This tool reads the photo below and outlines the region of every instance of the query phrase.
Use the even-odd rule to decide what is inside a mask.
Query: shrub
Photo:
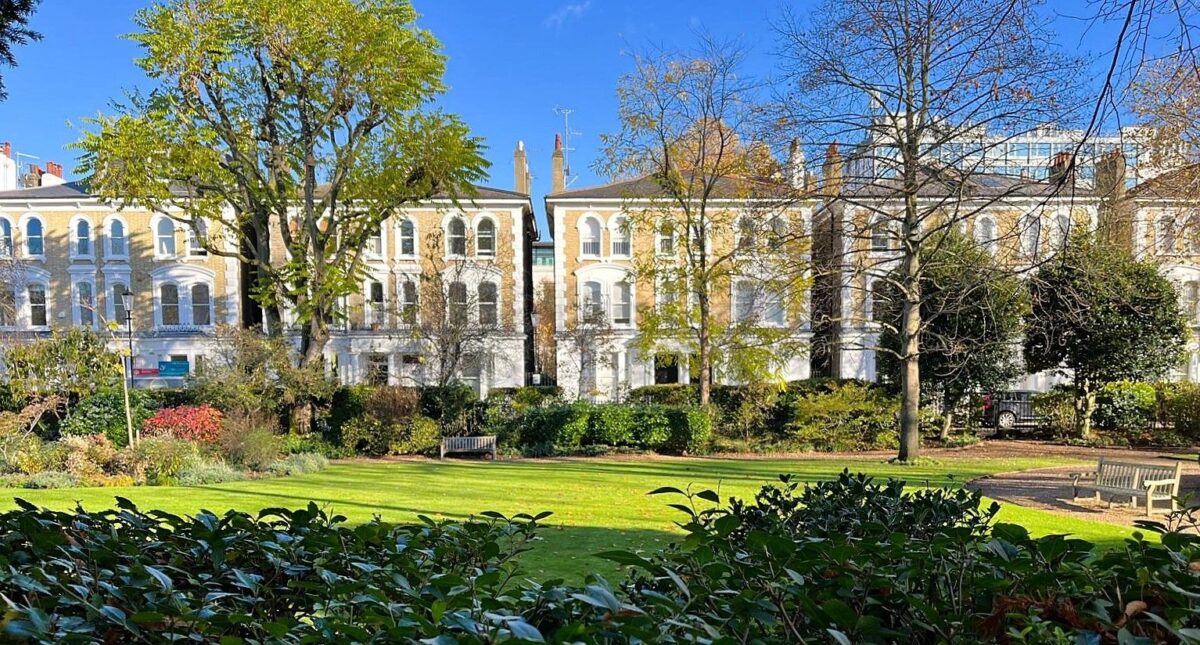
[[[1042,428],[1057,437],[1074,436],[1074,402],[1072,390],[1065,386],[1055,386],[1049,391],[1032,395],[1032,409]]]
[[[144,422],[143,429],[148,436],[163,436],[167,435],[194,442],[206,444],[215,444],[221,434],[221,423],[224,415],[218,410],[208,405],[162,408]]]
[[[631,445],[634,440],[634,433],[633,424],[634,416],[632,407],[624,404],[601,404],[591,406],[588,413],[587,430],[582,442],[585,446],[599,444],[611,446],[622,446]]]
[[[1142,433],[1150,429],[1155,420],[1157,409],[1157,393],[1153,384],[1137,382],[1123,381],[1104,384],[1097,393],[1096,404],[1092,419],[1095,426],[1102,429],[1117,431],[1123,433]]]
[[[669,432],[667,440],[655,449],[668,454],[696,454],[704,452],[706,448],[711,435],[711,418],[702,408],[691,406],[680,406],[666,409]]]
[[[363,414],[386,425],[394,425],[408,422],[420,410],[420,394],[413,388],[389,386],[374,387],[367,396],[363,404]]]
[[[637,445],[649,450],[658,451],[670,440],[672,434],[671,423],[668,417],[666,407],[659,405],[643,405],[633,408],[633,430],[634,440]]]
[[[427,387],[420,390],[420,414],[439,423],[444,433],[449,436],[463,436],[473,432],[478,421],[476,414],[479,410],[477,394],[469,386],[459,384],[442,387]]]
[[[26,442],[14,455],[13,461],[20,473],[31,475],[46,471],[61,471],[65,466],[66,453],[62,446],[55,442],[44,442],[40,440]]]
[[[59,427],[60,434],[66,436],[77,436],[98,434],[105,434],[114,446],[121,447],[128,445],[128,431],[125,412],[123,391],[117,389],[107,389],[81,399],[72,409],[71,414]],[[143,390],[134,389],[130,393],[130,405],[134,429],[142,428],[145,421],[154,414],[152,408],[156,407],[151,397]]]
[[[439,453],[442,437],[441,430],[436,422],[423,416],[416,416],[400,428],[389,449],[392,454],[409,455],[433,455]]]
[[[372,386],[360,384],[358,385],[344,386],[337,389],[332,396],[328,412],[324,419],[328,438],[334,443],[341,443],[343,426],[348,422],[363,415],[366,401],[373,390]]]
[[[330,459],[338,459],[350,457],[354,455],[353,451],[332,443],[318,435],[312,434],[305,434],[289,433],[280,437],[282,452],[286,454],[309,453],[318,453]]]
[[[222,452],[230,462],[254,470],[261,470],[279,458],[282,448],[280,439],[271,429],[271,420],[264,420],[257,416],[247,415],[232,415],[224,420],[218,442]]]
[[[25,488],[38,489],[52,489],[71,488],[78,487],[81,481],[79,476],[73,473],[61,471],[43,471],[29,476],[25,483]]]
[[[63,437],[59,442],[60,448],[64,453],[64,470],[82,478],[96,479],[106,472],[111,470],[117,451],[107,436],[102,434],[97,434],[88,436],[73,436]]]
[[[899,400],[879,388],[853,382],[829,383],[819,388],[804,392],[790,391],[787,400],[789,418],[785,427],[788,438],[798,444],[824,451],[850,451],[895,448],[898,444],[898,424]]]
[[[695,405],[699,403],[698,388],[695,384],[659,384],[644,386],[632,389],[629,393],[628,397],[630,401],[647,404],[674,405]]]
[[[175,483],[180,486],[198,486],[244,480],[246,475],[223,461],[195,460],[179,470],[175,477]]]
[[[712,405],[715,410],[714,429],[717,433],[746,440],[777,436],[782,427],[777,409],[781,390],[776,386],[765,383],[756,383],[742,386],[719,385],[714,387],[711,398]]]
[[[1193,441],[1200,441],[1200,384],[1192,383],[1175,383],[1169,388],[1163,388],[1161,408],[1164,420],[1173,426],[1175,433]]]
[[[348,421],[342,428],[342,446],[356,454],[376,457],[388,455],[392,445],[397,437],[397,430],[399,426],[385,424],[380,421],[364,415]]]
[[[589,405],[585,403],[575,403],[556,407],[531,409],[521,418],[520,444],[526,448],[541,447],[534,450],[548,454],[559,452],[570,452],[580,447],[588,428]]]
[[[177,474],[191,464],[200,456],[196,443],[167,435],[153,437],[144,437],[136,445],[122,449],[115,458],[114,463],[119,472],[153,485],[174,485]]]
[[[319,472],[328,467],[329,463],[324,456],[314,453],[292,454],[271,464],[266,468],[266,472],[276,476],[293,476]]]

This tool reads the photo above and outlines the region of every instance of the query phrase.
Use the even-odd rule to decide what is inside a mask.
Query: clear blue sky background
[[[424,24],[442,41],[449,58],[445,107],[460,114],[488,143],[493,187],[512,188],[512,151],[518,140],[524,140],[531,158],[536,209],[549,186],[549,161],[555,133],[563,130],[562,117],[554,112],[555,106],[573,107],[572,129],[581,133],[573,138],[571,160],[578,187],[603,181],[590,168],[598,153],[598,134],[615,129],[616,105],[614,89],[618,76],[631,67],[627,51],[653,45],[686,48],[699,28],[723,37],[740,37],[752,48],[751,72],[768,74],[774,40],[770,22],[781,6],[777,0],[414,0]],[[10,97],[0,105],[0,140],[11,141],[16,151],[65,164],[69,175],[75,166],[75,152],[64,147],[79,138],[80,119],[107,109],[110,99],[145,81],[133,63],[138,48],[120,37],[132,30],[131,15],[147,2],[131,0],[44,0],[32,23],[45,39],[17,50],[18,68],[1,69]],[[1098,58],[1111,48],[1112,26],[1092,27],[1080,17],[1090,14],[1086,0],[1050,0],[1046,9],[1056,13],[1063,46],[1072,51],[1088,50]],[[791,4],[800,12],[815,0],[794,0]]]

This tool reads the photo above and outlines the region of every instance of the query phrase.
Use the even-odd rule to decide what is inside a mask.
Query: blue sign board
[[[185,361],[161,361],[158,363],[159,369],[159,376],[166,378],[175,378],[186,377],[189,373],[189,362]]]

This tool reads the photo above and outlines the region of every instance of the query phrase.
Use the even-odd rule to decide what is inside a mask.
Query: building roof
[[[1190,164],[1161,174],[1141,182],[1127,192],[1128,197],[1136,199],[1164,199],[1179,200],[1200,199],[1200,164]]]
[[[626,199],[668,197],[667,193],[657,179],[652,175],[644,175],[639,177],[596,186],[561,191],[547,195],[546,200],[567,199]],[[722,177],[717,179],[712,197],[719,199],[745,199],[770,196],[779,198],[793,195],[796,191],[785,183],[744,177]]]

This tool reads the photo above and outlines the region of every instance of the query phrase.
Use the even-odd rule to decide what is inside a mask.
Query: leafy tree
[[[944,411],[943,439],[948,437],[955,409],[969,393],[1003,388],[1021,375],[1023,369],[1015,349],[1021,338],[1023,318],[1029,309],[1028,293],[1022,281],[999,263],[993,255],[952,229],[922,249],[920,260],[925,269],[921,277],[921,342],[920,367],[925,392],[939,398]],[[877,363],[882,379],[894,385],[899,382],[901,369],[900,294],[893,286],[897,281],[887,279],[876,305],[874,320],[881,326]]]
[[[1046,122],[1069,123],[1080,103],[1073,98],[1079,64],[1060,53],[1044,13],[1034,3],[1018,0],[978,0],[973,2],[828,0],[803,15],[788,12],[776,27],[781,35],[782,80],[779,124],[790,139],[798,128],[805,140],[826,143],[847,137],[864,138],[842,177],[839,162],[836,177],[827,173],[824,189],[829,212],[838,217],[851,257],[831,259],[835,272],[858,272],[856,277],[890,275],[899,297],[901,427],[900,462],[917,458],[920,447],[922,292],[922,250],[944,230],[972,221],[975,216],[1014,196],[1050,195],[1065,183],[1067,173],[1036,191],[1029,188],[1031,181],[984,183],[972,179],[993,146],[1006,144],[981,139],[981,132],[1028,133]],[[879,237],[888,249],[860,262],[853,259]],[[1008,211],[1041,210],[1036,199],[1004,204]]]
[[[236,257],[250,267],[254,275],[253,296],[266,312],[264,328],[271,336],[283,334],[283,320],[294,320],[299,340],[296,359],[304,368],[320,364],[340,297],[356,291],[368,240],[390,216],[433,194],[469,195],[474,182],[483,177],[482,145],[459,119],[434,108],[433,101],[442,93],[445,58],[433,34],[416,26],[416,13],[408,0],[171,0],[140,10],[133,19],[139,30],[131,38],[143,49],[138,64],[155,85],[150,93],[133,93],[116,116],[100,116],[78,145],[84,151],[82,168],[97,193],[116,202],[171,215],[190,226],[212,254]]]
[[[57,416],[69,416],[73,405],[87,395],[117,386],[122,376],[121,354],[109,349],[105,339],[89,330],[77,327],[64,330],[55,330],[51,336],[22,344],[13,343],[4,350],[5,371],[3,376],[16,399],[32,404],[47,406]]]
[[[744,382],[776,376],[806,346],[800,340],[801,309],[808,278],[798,191],[782,179],[780,167],[767,148],[755,138],[759,122],[762,85],[743,72],[744,52],[738,45],[705,38],[693,51],[644,53],[634,59],[634,71],[622,77],[617,87],[619,130],[602,136],[604,155],[597,169],[615,178],[637,176],[624,207],[630,228],[654,239],[654,252],[636,254],[632,278],[639,284],[655,285],[655,306],[639,309],[637,343],[644,356],[663,350],[678,353],[681,345],[697,362],[700,405],[708,405],[714,371],[723,370],[731,379]],[[739,282],[749,285],[753,293],[744,294],[745,314],[731,321],[724,303]],[[768,309],[775,313],[768,325],[762,320]]]
[[[1090,236],[1077,235],[1054,261],[1039,269],[1030,282],[1031,309],[1026,318],[1026,333],[1023,354],[1030,372],[1055,369],[1068,370],[1073,378],[1075,425],[1079,437],[1089,438],[1097,392],[1102,384],[1125,380],[1150,380],[1161,378],[1180,364],[1188,326],[1181,313],[1175,289],[1154,264],[1134,259],[1126,250],[1099,242]]]
[[[33,41],[41,40],[41,34],[28,28],[28,22],[40,0],[0,0],[0,63],[9,67],[14,67],[17,63],[13,49],[14,45],[23,45]],[[0,100],[7,99],[7,90],[0,77]]]

